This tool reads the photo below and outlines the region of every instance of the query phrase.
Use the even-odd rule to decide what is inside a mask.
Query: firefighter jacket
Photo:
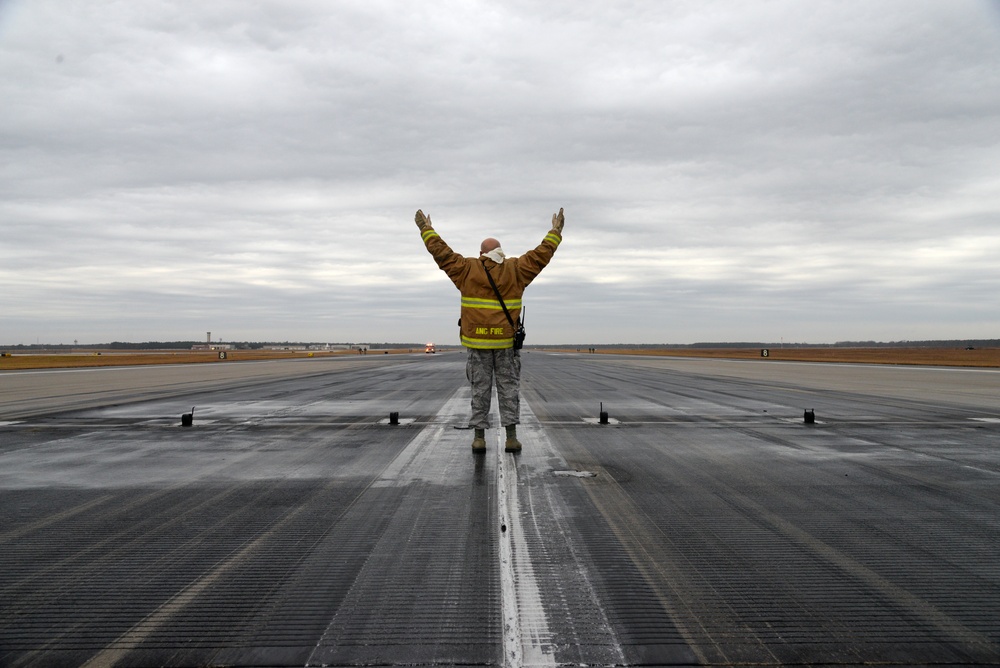
[[[422,230],[422,239],[437,264],[449,277],[461,292],[460,338],[463,346],[478,349],[501,349],[514,347],[514,332],[486,275],[488,270],[501,295],[512,320],[517,324],[521,311],[521,301],[524,290],[549,262],[561,241],[561,235],[552,229],[536,248],[519,257],[507,257],[501,265],[490,259],[466,257],[453,251],[434,229],[427,227]]]

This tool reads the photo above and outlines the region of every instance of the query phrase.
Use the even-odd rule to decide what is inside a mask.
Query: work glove
[[[564,225],[565,220],[564,219],[563,208],[560,208],[558,214],[553,214],[552,219],[552,230],[556,232],[561,236]]]
[[[432,226],[430,217],[424,214],[421,209],[416,211],[415,218],[415,222],[418,227],[422,232],[428,229],[432,229]]]

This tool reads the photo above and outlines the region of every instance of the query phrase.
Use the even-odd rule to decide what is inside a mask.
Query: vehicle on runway
[[[425,353],[436,353],[435,343],[427,343],[425,347]]]

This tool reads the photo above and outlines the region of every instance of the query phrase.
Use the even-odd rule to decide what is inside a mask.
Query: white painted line
[[[1000,418],[994,417],[987,417],[985,418],[970,418],[971,420],[990,423],[1000,423]]]
[[[525,666],[544,667],[557,665],[550,646],[551,637],[520,518],[518,491],[517,455],[504,453],[505,431],[499,420],[498,399],[494,390],[491,417],[494,421],[497,458],[498,519],[501,525],[500,548],[500,566],[502,601],[504,665],[510,668]]]
[[[518,668],[523,665],[519,615],[517,597],[517,584],[514,571],[512,542],[511,537],[513,530],[510,519],[516,512],[517,499],[516,488],[516,465],[509,467],[505,465],[504,438],[500,433],[498,398],[494,387],[492,399],[493,408],[491,412],[496,424],[494,429],[495,441],[494,447],[497,453],[497,515],[500,526],[500,568],[503,653],[505,667]],[[514,512],[512,513],[510,497],[513,497]],[[508,482],[512,476],[514,480],[513,485]],[[507,468],[513,471],[508,476]]]

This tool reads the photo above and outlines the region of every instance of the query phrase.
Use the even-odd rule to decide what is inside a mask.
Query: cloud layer
[[[411,217],[422,207],[454,249],[472,254],[484,236],[499,236],[510,255],[539,244],[553,211],[566,207],[564,245],[526,295],[532,343],[674,342],[739,340],[804,341],[997,337],[1000,330],[1000,176],[1000,10],[995,2],[547,2],[229,2],[183,5],[162,1],[67,3],[19,0],[0,6],[0,343],[196,339],[209,330],[229,340],[454,341],[459,296],[423,249]]]

